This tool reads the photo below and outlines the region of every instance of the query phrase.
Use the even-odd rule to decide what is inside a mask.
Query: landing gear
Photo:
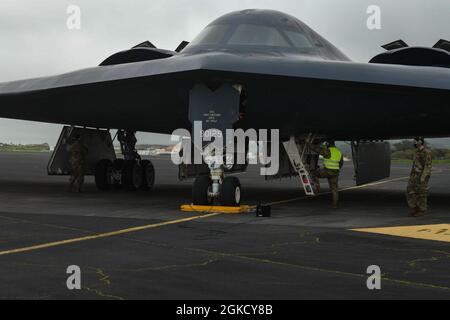
[[[105,159],[100,161],[97,165],[95,169],[95,180],[97,188],[102,191],[106,191],[110,190],[113,184],[113,170],[114,172],[113,163],[109,160]]]
[[[241,198],[241,185],[238,178],[233,176],[228,177],[227,176],[219,186],[219,191],[215,193],[214,190],[214,184],[210,177],[206,176],[199,176],[194,181],[192,194],[193,200],[193,205],[212,205],[214,199],[219,199],[220,205],[225,206],[236,207],[240,206]]]
[[[214,199],[210,196],[212,192],[212,182],[209,176],[200,176],[195,179],[192,192],[193,202],[194,205],[211,205]]]
[[[238,178],[224,175],[233,172],[241,172],[248,168],[246,164],[235,163],[229,166],[230,161],[224,161],[225,152],[228,146],[223,144],[226,130],[234,128],[235,124],[240,120],[245,112],[246,94],[242,85],[226,83],[222,84],[214,83],[198,84],[190,90],[189,105],[189,119],[193,126],[192,130],[195,147],[202,152],[203,163],[194,164],[202,168],[202,172],[195,171],[197,177],[193,185],[193,204],[198,205],[207,205],[218,199],[223,206],[239,206],[241,199],[241,187]],[[201,137],[201,144],[196,144],[196,136]],[[187,168],[183,173],[190,174]],[[234,140],[229,142],[234,143]]]
[[[241,195],[241,185],[238,178],[233,176],[232,176],[225,178],[222,184],[222,187],[220,201],[223,206],[232,206],[230,207],[238,206],[240,205]]]
[[[122,184],[126,190],[133,191],[137,190],[142,188],[143,182],[143,170],[141,165],[139,161],[130,160],[126,160],[123,167],[122,172]]]
[[[113,162],[109,160],[102,160],[97,164],[95,172],[95,179],[98,190],[107,191],[113,189],[124,189],[129,191],[142,190],[150,190],[153,188],[155,179],[155,172],[153,164],[150,160],[142,160],[135,148],[136,143],[135,132],[131,131],[119,130],[118,135],[118,139],[121,145],[122,153],[124,155],[124,159],[118,159]]]
[[[153,165],[151,161],[147,160],[143,160],[141,161],[142,171],[142,182],[141,189],[144,190],[152,190],[154,186],[155,182],[155,170]]]
[[[231,206],[235,207],[240,206],[241,196],[241,185],[238,178],[233,176],[224,177],[224,165],[218,161],[217,157],[212,155],[205,158],[205,162],[207,162],[209,168],[210,174],[198,176],[195,180],[193,186],[193,205],[211,205],[215,199],[219,199],[221,206]]]
[[[113,164],[113,185],[114,189],[122,189],[123,185],[122,184],[122,168],[123,170],[125,160],[121,159],[116,159]]]

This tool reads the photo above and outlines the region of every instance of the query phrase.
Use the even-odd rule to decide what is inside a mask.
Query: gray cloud
[[[174,49],[183,40],[191,40],[210,22],[221,15],[231,11],[252,8],[276,9],[298,17],[338,47],[356,61],[365,62],[381,51],[380,45],[401,38],[411,45],[431,46],[441,38],[450,39],[450,2],[446,0],[339,0],[225,0],[221,1],[201,0],[135,0],[131,2],[116,0],[39,0],[1,0],[0,5],[0,81],[6,81],[55,74],[97,65],[110,54],[130,47],[148,39],[160,48]],[[0,141],[35,142],[47,141],[55,143],[61,126],[0,119]],[[382,8],[382,30],[370,31],[366,28],[366,8],[374,3]],[[66,7],[71,4],[79,5],[82,11],[82,30],[71,31],[66,28]]]

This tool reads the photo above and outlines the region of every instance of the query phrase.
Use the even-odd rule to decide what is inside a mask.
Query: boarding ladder
[[[302,155],[299,151],[297,144],[294,137],[291,137],[289,141],[283,142],[283,145],[285,149],[289,159],[292,166],[298,174],[306,195],[311,196],[315,195],[313,184],[308,171],[302,160],[306,149],[306,145],[303,149]]]

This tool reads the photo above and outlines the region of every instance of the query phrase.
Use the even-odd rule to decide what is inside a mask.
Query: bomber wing
[[[173,129],[186,126],[190,90],[198,83],[234,83],[242,84],[249,88],[249,101],[257,104],[259,109],[271,113],[277,108],[293,101],[308,101],[308,108],[302,116],[314,117],[314,110],[319,111],[332,106],[320,96],[328,95],[329,101],[333,101],[333,95],[342,100],[346,109],[351,111],[355,122],[362,123],[368,119],[358,117],[362,106],[370,104],[363,92],[368,93],[373,101],[384,102],[377,107],[384,112],[405,110],[407,105],[413,111],[416,104],[448,98],[450,90],[450,69],[440,68],[330,61],[294,56],[241,55],[221,52],[191,55],[178,54],[171,57],[157,60],[91,68],[56,76],[4,83],[0,84],[0,117],[105,128],[121,128],[125,126],[143,131],[170,133]],[[270,99],[262,99],[264,91],[270,91]],[[255,116],[253,125],[258,126],[268,123],[257,123],[259,118]],[[436,116],[444,116],[440,108]],[[416,92],[405,97],[405,92]],[[416,99],[422,93],[424,99]],[[329,85],[335,89],[328,91]],[[344,89],[346,96],[341,96]],[[273,123],[272,128],[279,124]]]

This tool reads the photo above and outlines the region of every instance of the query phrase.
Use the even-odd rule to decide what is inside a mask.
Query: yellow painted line
[[[356,186],[340,189],[339,192],[361,189],[374,186],[386,184],[392,182],[398,181],[405,180],[409,179],[409,175],[408,177],[403,177],[386,180],[381,181],[367,184],[359,186]],[[317,197],[331,194],[331,192],[326,192],[324,193],[320,193],[314,196],[303,196],[291,199],[274,202],[266,204],[267,205],[278,205],[297,201],[305,199],[313,198]]]
[[[341,192],[360,189],[366,188],[374,186],[386,184],[392,182],[405,180],[409,179],[409,176],[405,176],[403,177],[395,178],[376,182],[362,185],[360,186],[356,186],[340,189],[339,192]],[[323,193],[320,193],[314,196],[302,196],[291,199],[284,200],[270,203],[265,204],[267,205],[273,205],[271,206],[277,205],[294,202],[305,199],[313,198],[317,197],[331,194],[331,192],[327,192]],[[439,173],[441,173],[447,169],[436,169],[432,171],[434,174]]]
[[[418,239],[439,241],[444,242],[450,242],[450,224],[437,224],[433,225],[423,225],[407,226],[391,227],[373,228],[351,229],[351,231],[380,234],[401,237]]]
[[[212,214],[201,215],[175,220],[152,224],[134,227],[105,233],[96,234],[88,236],[70,239],[48,243],[27,247],[8,250],[4,251],[0,251],[0,256],[6,255],[26,252],[49,248],[59,246],[80,242],[103,238],[111,237],[133,232],[142,231],[148,229],[155,228],[187,222],[199,219],[202,219],[219,215],[219,213],[210,213]]]
[[[198,212],[219,213],[240,214],[244,213],[248,213],[253,207],[248,205],[242,205],[238,207],[216,206],[209,206],[191,205],[187,205],[189,204],[180,206],[180,210],[184,212]]]

